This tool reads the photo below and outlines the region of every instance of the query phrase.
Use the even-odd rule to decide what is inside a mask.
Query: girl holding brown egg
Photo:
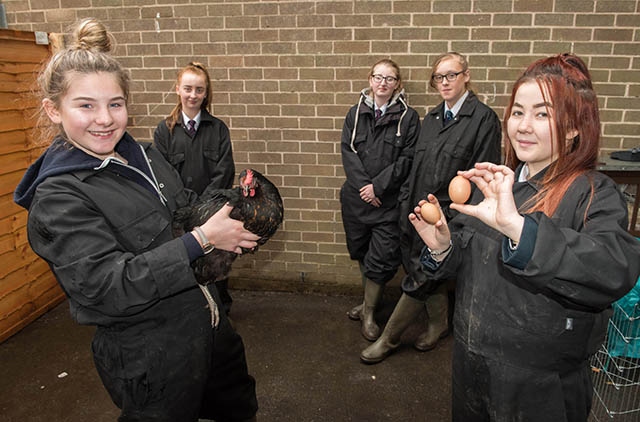
[[[515,83],[505,114],[504,128],[507,135],[506,164],[480,163],[459,174],[478,186],[468,204],[452,204],[450,208],[460,213],[449,222],[443,215],[434,225],[419,217],[420,208],[416,207],[409,219],[426,245],[421,259],[426,276],[435,282],[444,282],[454,275],[457,281],[452,381],[453,421],[509,421],[514,420],[584,422],[588,418],[593,393],[590,376],[589,360],[604,338],[610,313],[610,305],[633,287],[640,273],[640,243],[627,232],[627,208],[623,197],[612,180],[595,170],[599,149],[600,125],[597,99],[586,64],[574,54],[563,54],[539,60],[532,64]],[[429,194],[428,202],[438,207],[438,198]]]

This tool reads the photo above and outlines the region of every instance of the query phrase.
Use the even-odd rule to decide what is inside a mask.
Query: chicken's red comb
[[[246,175],[244,179],[244,183],[249,186],[252,182],[254,175],[253,171],[251,169],[247,169],[246,171]]]

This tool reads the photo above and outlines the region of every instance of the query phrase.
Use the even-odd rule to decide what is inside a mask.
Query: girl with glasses
[[[369,73],[369,87],[362,90],[357,103],[348,112],[343,126],[341,146],[342,158],[346,179],[340,193],[342,216],[348,250],[351,258],[359,263],[364,291],[363,303],[347,313],[352,320],[361,320],[361,333],[367,340],[375,341],[381,332],[373,314],[382,296],[384,285],[394,277],[400,264],[398,223],[399,217],[398,196],[400,188],[410,171],[413,155],[413,148],[419,134],[420,125],[418,113],[406,103],[400,70],[396,62],[384,58],[373,65]]]

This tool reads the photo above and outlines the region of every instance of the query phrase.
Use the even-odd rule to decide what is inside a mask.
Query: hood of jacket
[[[58,136],[47,149],[26,171],[14,192],[14,202],[28,210],[32,202],[37,187],[46,179],[50,177],[82,170],[98,170],[114,160],[121,161],[114,157],[110,157],[104,160],[94,157],[75,147],[62,138]],[[116,145],[115,150],[122,156],[126,158],[130,166],[138,168],[149,176],[149,170],[144,153],[139,145],[126,131],[122,138]]]
[[[398,119],[396,136],[401,136],[401,123],[408,110],[408,106],[405,99],[405,91],[402,89],[394,94],[389,101],[387,105],[387,110],[381,119],[382,124],[391,120],[391,116],[400,113],[400,117]],[[375,108],[374,99],[372,95],[370,95],[371,88],[366,88],[361,91],[355,114],[355,119],[351,139],[351,148],[354,153],[357,153],[354,145],[360,114],[367,113],[372,113]],[[364,104],[369,108],[362,108],[362,104]]]

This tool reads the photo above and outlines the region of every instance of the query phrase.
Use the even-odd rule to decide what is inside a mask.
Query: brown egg
[[[448,189],[449,196],[451,200],[455,203],[459,204],[463,204],[469,199],[471,192],[471,186],[469,180],[459,175],[453,178],[450,183]]]
[[[420,214],[425,221],[431,224],[435,224],[440,218],[440,211],[438,207],[431,203],[427,202],[421,206]]]

